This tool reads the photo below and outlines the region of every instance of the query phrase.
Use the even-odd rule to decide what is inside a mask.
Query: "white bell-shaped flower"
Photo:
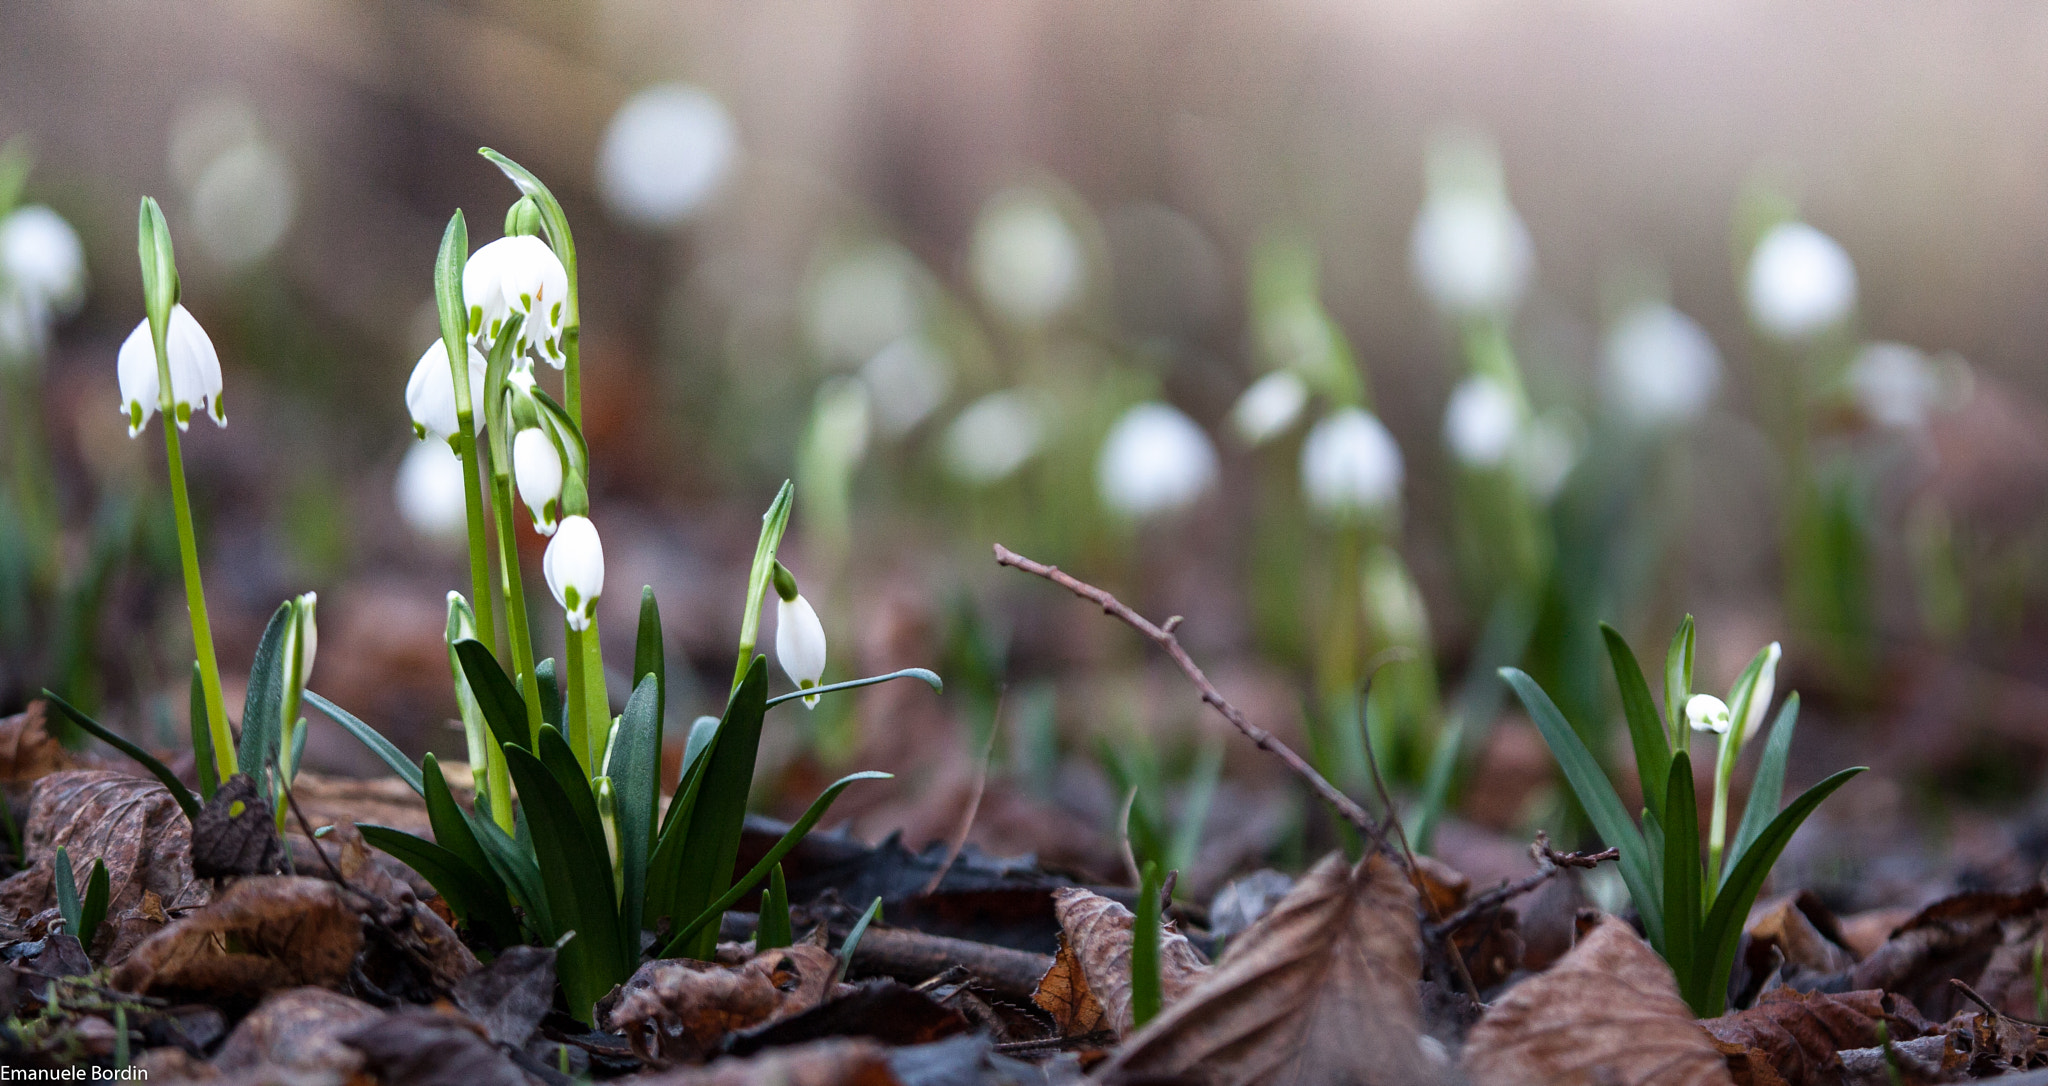
[[[1623,421],[1644,431],[1687,423],[1702,416],[1714,397],[1721,379],[1721,361],[1712,340],[1697,323],[1667,304],[1657,303],[1634,308],[1613,327],[1605,342],[1602,381],[1603,400]]]
[[[783,598],[778,583],[777,620],[775,643],[778,661],[787,676],[801,689],[809,689],[819,684],[826,666],[827,644],[824,629],[813,607],[802,595],[792,592],[788,598]],[[819,698],[812,694],[802,699],[807,707],[814,707]]]
[[[1207,434],[1183,412],[1164,403],[1152,402],[1132,406],[1111,428],[1097,462],[1097,483],[1104,505],[1123,517],[1141,519],[1185,509],[1214,484],[1218,473],[1217,455]]]
[[[660,227],[671,225],[696,212],[714,196],[730,174],[738,151],[736,127],[729,110],[715,97],[699,88],[678,84],[661,84],[638,91],[622,105],[607,127],[597,158],[598,191],[615,213],[641,226]]]
[[[1710,694],[1695,694],[1688,699],[1685,705],[1685,719],[1693,731],[1727,734],[1731,727],[1730,709],[1721,699]]]
[[[1499,381],[1488,376],[1472,376],[1460,383],[1448,401],[1444,423],[1445,443],[1459,462],[1472,468],[1488,468],[1500,464],[1514,446],[1522,425],[1522,411],[1515,395]]]
[[[1230,419],[1233,429],[1246,445],[1256,446],[1270,440],[1294,425],[1307,405],[1310,389],[1301,376],[1291,370],[1277,370],[1267,374],[1247,388],[1232,408]]]
[[[1774,695],[1776,674],[1782,655],[1781,643],[1773,642],[1761,654],[1761,662],[1755,679],[1747,691],[1738,692],[1738,701],[1743,709],[1740,734],[1745,742],[1754,737],[1762,726]]]
[[[1898,430],[1917,430],[1923,427],[1942,395],[1942,380],[1935,367],[1923,352],[1906,344],[1894,342],[1872,342],[1860,350],[1848,369],[1846,379],[1863,415],[1878,426]]]
[[[1045,414],[1037,400],[1022,390],[1003,390],[986,395],[963,410],[945,430],[941,452],[948,472],[961,481],[975,485],[990,485],[1009,477],[1037,454],[1046,434]]]
[[[509,315],[516,312],[523,316],[516,347],[521,353],[531,350],[558,369],[566,365],[560,342],[566,316],[568,285],[566,269],[549,245],[538,236],[518,235],[498,239],[476,250],[465,266],[463,288],[465,304],[469,311],[472,334],[487,342],[496,341]]]
[[[598,533],[589,519],[582,516],[568,516],[561,521],[543,556],[543,575],[551,593],[564,610],[569,629],[581,631],[588,628],[604,584],[604,556]]]
[[[38,204],[19,208],[0,220],[0,286],[22,292],[53,314],[69,314],[83,301],[85,284],[84,250],[76,233],[64,219],[51,209]]]
[[[564,479],[564,468],[561,453],[552,439],[542,429],[530,427],[519,431],[512,443],[513,472],[519,495],[531,512],[535,531],[544,537],[555,534]]]
[[[1001,315],[1023,326],[1042,326],[1071,305],[1080,295],[1087,273],[1085,249],[1069,220],[1048,196],[1026,189],[1014,189],[998,194],[984,209],[970,246],[970,268],[980,292]]]
[[[1414,276],[1433,303],[1444,313],[1458,317],[1486,314],[1503,315],[1513,310],[1526,289],[1533,265],[1533,245],[1525,225],[1501,193],[1460,189],[1431,193],[1418,216],[1411,239],[1411,263]]]
[[[1756,246],[1747,269],[1746,300],[1752,320],[1766,333],[1781,340],[1799,341],[1846,321],[1856,302],[1857,280],[1853,262],[1840,243],[1804,222],[1785,222],[1771,229]]]
[[[409,378],[406,390],[406,402],[416,436],[450,439],[459,428],[453,370],[449,364],[444,340],[437,338],[422,355]],[[472,406],[472,424],[475,432],[482,433],[486,417],[482,402],[487,371],[487,359],[472,343],[468,346],[469,388]]]
[[[401,462],[394,485],[394,499],[402,518],[413,531],[436,541],[451,541],[462,538],[466,528],[466,500],[462,462],[448,443],[440,439],[415,442]]]
[[[172,307],[166,332],[166,353],[172,386],[171,397],[176,425],[185,430],[195,411],[204,411],[220,426],[225,427],[220,363],[215,347],[201,326],[181,304]],[[161,388],[150,322],[144,319],[124,341],[116,358],[122,413],[128,417],[130,437],[137,436],[152,415],[158,410]]]
[[[308,591],[297,598],[293,612],[293,622],[287,647],[288,658],[295,658],[297,662],[296,682],[301,691],[309,681],[317,650],[318,638],[315,616],[317,593]]]
[[[1325,516],[1338,519],[1374,515],[1396,504],[1405,473],[1402,455],[1390,432],[1378,418],[1359,407],[1341,409],[1319,421],[1310,431],[1303,444],[1301,462],[1302,486],[1312,508]]]

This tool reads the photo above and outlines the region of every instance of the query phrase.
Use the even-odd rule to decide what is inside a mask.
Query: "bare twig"
[[[1530,853],[1538,868],[1537,872],[1514,883],[1504,883],[1494,889],[1481,894],[1441,923],[1430,925],[1427,935],[1439,941],[1476,918],[1497,909],[1511,899],[1532,891],[1565,868],[1591,869],[1600,863],[1619,860],[1619,849],[1612,848],[1593,854],[1563,853],[1551,848],[1546,834],[1539,831],[1536,840],[1530,847]]]
[[[1152,623],[1102,589],[1079,580],[1053,566],[1037,562],[997,544],[993,548],[997,563],[1043,577],[1100,606],[1105,613],[1117,618],[1163,648],[1200,693],[1201,700],[1212,707],[1258,747],[1274,755],[1307,784],[1347,822],[1376,840],[1382,839],[1383,831],[1369,814],[1339,790],[1283,742],[1250,721],[1243,712],[1224,699],[1179,642],[1175,633],[1180,616],[1171,617],[1163,624]]]

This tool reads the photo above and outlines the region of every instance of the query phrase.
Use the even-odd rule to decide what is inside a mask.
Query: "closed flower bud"
[[[298,597],[294,609],[291,637],[288,650],[297,661],[296,680],[298,687],[301,691],[309,680],[317,649],[318,640],[315,613],[317,602],[317,592],[307,592]]]
[[[1396,504],[1404,475],[1403,459],[1397,444],[1386,428],[1374,415],[1356,407],[1340,410],[1323,419],[1312,428],[1304,442],[1301,461],[1302,486],[1312,508],[1329,518],[1340,519],[1374,515]]]
[[[518,235],[493,241],[473,253],[465,266],[463,287],[465,304],[469,311],[472,335],[493,342],[503,330],[506,319],[514,312],[523,315],[516,347],[522,353],[530,349],[558,369],[566,364],[561,345],[568,291],[567,270],[547,243],[536,236]]]
[[[604,556],[598,533],[589,519],[582,516],[568,516],[561,521],[543,556],[543,575],[551,593],[564,610],[569,628],[580,631],[588,628],[593,617],[596,603],[602,594],[604,579]]]
[[[1695,694],[1685,703],[1685,717],[1689,726],[1695,731],[1727,734],[1731,727],[1730,709],[1722,700],[1710,694]]]
[[[551,438],[539,427],[520,430],[514,439],[512,449],[513,472],[519,495],[532,513],[534,530],[545,537],[555,534],[564,477],[561,453]]]
[[[1745,742],[1754,737],[1761,728],[1774,695],[1776,673],[1782,654],[1780,643],[1772,642],[1760,655],[1760,662],[1755,679],[1746,691],[1740,691],[1735,695],[1743,716],[1739,723],[1741,727],[1740,735]]]
[[[185,430],[195,410],[209,414],[218,426],[225,426],[220,363],[213,344],[201,326],[181,304],[171,308],[166,335],[166,352],[172,387],[170,399],[176,425]],[[117,373],[122,401],[121,410],[128,417],[130,437],[138,436],[149,418],[157,412],[161,396],[160,376],[149,321],[143,320],[123,343],[117,355]]]
[[[799,594],[784,599],[778,590],[775,643],[778,661],[787,676],[801,689],[808,689],[819,684],[825,668],[827,653],[825,632],[815,611],[806,599]],[[803,698],[806,707],[813,707],[819,699],[814,695]]]
[[[406,402],[416,436],[450,439],[459,428],[453,373],[448,361],[444,340],[436,339],[420,358],[409,379],[406,390]],[[473,429],[480,434],[486,421],[482,401],[487,368],[487,358],[471,344],[468,348],[469,382]]]

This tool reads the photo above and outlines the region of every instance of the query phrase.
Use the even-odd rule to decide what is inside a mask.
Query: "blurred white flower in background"
[[[900,437],[915,427],[944,402],[951,389],[952,375],[948,357],[923,335],[910,335],[894,340],[879,351],[861,368],[860,375],[871,393],[871,404],[878,428],[888,437]]]
[[[1278,370],[1267,374],[1247,388],[1232,408],[1230,419],[1233,428],[1245,445],[1256,446],[1270,440],[1294,425],[1307,405],[1310,393],[1306,382],[1292,370]]]
[[[1525,226],[1508,199],[1498,155],[1486,141],[1470,134],[1456,133],[1438,137],[1428,155],[1428,191],[1411,234],[1411,267],[1418,283],[1439,310],[1450,316],[1506,315],[1518,304],[1527,287],[1533,267],[1533,244]]]
[[[716,195],[732,170],[737,146],[736,126],[729,112],[717,98],[700,88],[674,83],[647,87],[625,101],[610,121],[598,153],[596,174],[599,193],[613,213],[625,220],[646,227],[670,226],[692,215]]]
[[[1845,377],[1863,415],[1875,424],[1892,429],[1908,430],[1922,428],[1942,395],[1942,381],[1934,365],[1922,351],[1905,344],[1894,342],[1873,342],[1864,346],[1852,361]]]
[[[863,364],[891,343],[920,329],[925,317],[925,272],[911,255],[893,244],[874,242],[833,258],[812,281],[804,313],[805,331],[814,350],[829,367],[848,368]]]
[[[1035,399],[1021,390],[1006,390],[988,394],[967,407],[946,429],[942,444],[942,458],[949,473],[963,482],[986,485],[1005,479],[1036,455],[1045,436],[1045,418]]]
[[[450,543],[464,538],[466,531],[465,489],[460,458],[445,441],[423,440],[414,442],[401,462],[394,483],[394,499],[403,520],[416,533],[438,543]]]
[[[1444,439],[1457,460],[1468,467],[1483,468],[1498,465],[1514,445],[1521,426],[1521,409],[1513,393],[1494,378],[1475,374],[1460,383],[1448,400],[1444,423]]]
[[[44,310],[27,293],[0,287],[0,370],[24,366],[45,353],[49,335],[49,323]]]
[[[1857,283],[1853,262],[1842,246],[1830,237],[1804,222],[1786,222],[1772,228],[1758,243],[1750,259],[1746,283],[1746,301],[1752,319],[1763,332],[1782,340],[1801,340],[1846,321],[1856,303]]]
[[[1086,256],[1080,239],[1062,211],[1046,195],[1021,187],[997,194],[985,207],[976,226],[970,249],[970,265],[977,288],[990,305],[1010,320],[1029,326],[1044,325],[1076,301],[1086,280]]]
[[[19,292],[54,316],[70,315],[83,302],[85,287],[84,249],[75,231],[60,215],[44,205],[22,206],[0,220],[0,291]]]
[[[1577,462],[1580,447],[1573,427],[1549,414],[1535,419],[1522,428],[1511,463],[1526,492],[1541,502],[1547,503],[1555,497]]]
[[[858,380],[844,377],[830,379],[820,385],[814,397],[813,414],[807,442],[811,449],[838,471],[849,472],[863,460],[868,450],[871,425],[871,398],[866,385]]]
[[[1301,458],[1302,486],[1311,506],[1326,517],[1341,518],[1374,515],[1396,505],[1404,474],[1403,460],[1398,446],[1380,419],[1360,408],[1350,406],[1319,420],[1305,438]]]
[[[1216,453],[1208,435],[1183,412],[1163,402],[1144,402],[1129,409],[1111,427],[1097,461],[1098,490],[1106,507],[1127,518],[1141,519],[1185,509],[1214,484],[1219,470]]]
[[[176,114],[169,133],[167,153],[170,172],[190,210],[189,222],[202,254],[229,271],[243,270],[273,253],[291,228],[297,209],[297,178],[287,158],[275,144],[267,140],[256,108],[239,91],[222,91],[187,105]]]
[[[1645,430],[1694,421],[1705,413],[1717,390],[1721,377],[1721,361],[1712,340],[1696,322],[1665,303],[1644,304],[1628,312],[1611,330],[1605,342],[1601,391],[1608,407],[1630,424]]]

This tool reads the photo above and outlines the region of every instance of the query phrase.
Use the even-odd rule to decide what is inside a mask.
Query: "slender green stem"
[[[566,711],[569,745],[588,775],[591,770],[588,704],[583,696],[585,655],[582,644],[584,633],[565,622],[564,680],[567,685]]]
[[[238,771],[235,742],[224,706],[217,661],[200,572],[178,428],[167,411],[163,421],[173,508],[196,656],[199,663],[203,696],[219,779],[226,780]],[[159,358],[163,359],[162,340],[159,336]]]
[[[466,366],[458,369],[457,384],[459,431],[455,436],[456,450],[463,466],[468,554],[472,585],[472,599],[482,637],[493,637],[496,629],[493,590],[490,578],[486,515],[472,416],[464,407],[468,398]]]
[[[1709,831],[1706,887],[1719,886],[1723,854],[1725,846],[1729,793],[1736,753],[1740,744],[1741,721],[1737,720],[1728,733],[1721,736],[1719,752],[1716,762],[1712,809]]]
[[[566,360],[564,370],[564,409],[580,431],[582,424],[582,395],[580,361],[580,327],[572,322],[563,332],[562,349]],[[572,301],[568,312],[574,313],[575,283],[572,271],[571,276],[570,296]]]
[[[492,501],[499,552],[500,587],[507,604],[507,621],[512,657],[519,687],[526,706],[529,728],[537,744],[542,715],[517,545],[516,518],[509,467],[510,457],[499,448],[506,443],[501,434],[494,432],[492,436]],[[507,470],[499,471],[500,463],[507,465]]]
[[[586,737],[587,749],[578,751],[586,754],[588,767],[594,769],[602,764],[603,750],[612,720],[606,686],[598,623],[594,614],[587,628],[581,632],[579,649],[582,655],[581,684],[571,696],[582,700],[589,730]]]

